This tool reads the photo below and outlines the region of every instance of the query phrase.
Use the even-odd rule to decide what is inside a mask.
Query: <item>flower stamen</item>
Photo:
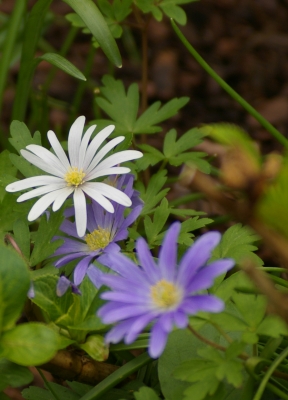
[[[99,227],[100,228],[96,229],[91,233],[86,235],[84,238],[87,244],[91,251],[94,251],[100,249],[104,249],[110,242],[110,231],[107,230],[103,228]]]
[[[71,167],[71,168],[64,176],[65,181],[67,182],[68,186],[72,186],[77,187],[80,185],[84,183],[84,178],[86,174],[85,174],[81,168],[80,170],[76,167]]]
[[[150,294],[154,305],[163,309],[168,309],[175,308],[181,301],[183,296],[181,290],[177,286],[172,283],[162,279],[152,286],[150,290]]]

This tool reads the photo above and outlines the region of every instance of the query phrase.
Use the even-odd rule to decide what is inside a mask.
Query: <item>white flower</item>
[[[67,157],[54,132],[50,130],[47,136],[55,154],[40,145],[28,145],[25,150],[21,150],[21,155],[28,161],[49,174],[27,178],[8,185],[5,189],[9,192],[21,191],[29,188],[38,187],[20,196],[16,201],[21,202],[38,196],[42,196],[33,206],[28,215],[28,221],[36,220],[53,202],[52,210],[57,211],[63,204],[69,195],[73,194],[77,232],[80,237],[84,236],[87,223],[87,215],[85,194],[92,198],[111,214],[115,210],[109,199],[128,207],[132,204],[129,197],[121,191],[105,183],[91,181],[97,178],[108,175],[123,174],[130,172],[129,168],[116,166],[121,163],[142,157],[143,153],[133,150],[121,151],[110,156],[103,160],[106,154],[118,144],[124,140],[124,136],[116,137],[102,147],[98,154],[97,151],[105,139],[111,134],[115,127],[111,125],[101,130],[89,144],[90,139],[96,125],[91,126],[82,137],[85,121],[85,116],[79,116],[71,127],[68,138],[68,148],[69,160]]]

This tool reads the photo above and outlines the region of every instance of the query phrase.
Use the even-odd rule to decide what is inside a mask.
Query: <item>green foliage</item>
[[[174,19],[178,23],[182,25],[186,24],[187,19],[185,11],[177,5],[182,4],[190,3],[197,0],[161,0],[157,2],[149,0],[136,0],[136,4],[139,9],[144,13],[152,13],[153,17],[158,21],[161,21],[163,17],[163,13],[168,17]]]
[[[141,387],[139,391],[134,393],[135,400],[159,400],[159,398],[153,389],[152,389],[148,387]]]
[[[30,388],[22,390],[22,395],[24,399],[31,400],[55,400],[55,397],[53,393],[52,393],[48,390],[33,386],[28,387]],[[68,388],[53,382],[49,382],[49,387],[50,385],[53,391],[56,395],[57,395],[58,399],[65,400],[77,400],[81,398],[81,396],[76,392],[75,392]]]
[[[46,61],[53,65],[57,67],[68,74],[80,80],[86,81],[86,79],[84,75],[70,62],[60,55],[55,53],[46,53],[36,58],[37,62],[37,63],[41,61]]]
[[[14,224],[13,227],[14,237],[17,244],[22,253],[26,260],[29,260],[30,256],[30,232],[27,220],[23,218],[21,219],[17,219]]]
[[[165,136],[163,147],[163,153],[151,146],[146,144],[140,145],[140,149],[144,151],[144,155],[137,163],[139,170],[143,170],[150,166],[157,164],[158,162],[167,163],[174,166],[178,166],[184,163],[188,163],[193,165],[203,172],[208,173],[210,172],[210,164],[205,160],[202,159],[207,155],[202,152],[185,152],[202,142],[203,135],[199,129],[193,128],[188,131],[181,136],[177,142],[177,134],[175,129],[170,130]]]
[[[7,387],[18,387],[29,384],[34,378],[32,372],[27,368],[13,363],[3,358],[0,361],[0,392]]]
[[[106,360],[108,358],[109,352],[108,347],[105,343],[104,341],[104,337],[100,335],[89,335],[85,343],[79,345],[80,348],[84,350],[88,354],[95,360],[100,361]]]
[[[10,154],[8,150],[4,150],[4,151],[0,153],[0,169],[1,173],[0,180],[0,202],[4,200],[3,199],[6,193],[5,188],[6,185],[14,180],[16,180],[12,178],[15,177],[17,172],[17,170],[13,164],[12,163],[9,157]],[[8,176],[8,180],[7,182],[7,178]]]
[[[105,120],[106,124],[111,123],[115,124],[116,127],[114,133],[116,135],[127,135],[127,133],[134,134],[140,134],[142,133],[149,134],[161,131],[161,127],[156,126],[161,122],[173,116],[190,100],[186,97],[171,100],[160,108],[161,104],[159,101],[154,103],[138,118],[137,118],[139,107],[139,92],[138,85],[135,83],[129,86],[126,94],[125,88],[121,80],[115,80],[112,76],[106,75],[102,79],[103,85],[100,89],[100,96],[96,97],[96,102],[101,109],[112,119],[110,120]]]
[[[274,182],[273,182],[265,188],[263,195],[256,206],[256,213],[260,219],[281,234],[286,238],[288,238],[288,215],[287,211],[288,191],[288,182],[287,178],[288,172],[288,158],[286,155],[283,161],[282,166],[280,171]]]
[[[0,225],[0,231],[5,232],[13,229],[14,223],[19,219],[27,219],[27,216],[33,204],[33,200],[28,201],[21,203],[17,203],[15,194],[9,193],[7,192],[4,197],[3,201],[1,202]]]
[[[58,336],[54,330],[40,323],[34,323],[25,323],[17,326],[3,333],[0,340],[0,355],[5,358],[11,361],[24,366],[39,365],[49,361],[56,353],[58,349]]]
[[[0,245],[0,261],[1,259],[0,268],[0,333],[13,328],[22,310],[30,284],[29,274],[27,266],[22,258],[14,250],[3,245]]]
[[[62,244],[62,240],[57,240],[51,241],[55,235],[59,228],[64,218],[63,213],[63,207],[58,211],[49,213],[49,218],[46,213],[42,215],[33,249],[31,256],[30,261],[31,266],[34,266],[41,262],[53,254],[58,247]]]
[[[92,0],[82,0],[80,4],[78,0],[64,0],[67,4],[71,6],[74,10],[84,22],[87,27],[91,32],[96,39],[99,44],[106,55],[111,62],[118,67],[121,67],[122,63],[120,54],[117,45],[105,20],[103,16],[96,5]]]
[[[247,258],[251,259],[259,266],[263,265],[263,261],[253,252],[258,248],[253,244],[260,239],[259,238],[258,235],[254,233],[251,229],[238,223],[230,227],[226,231],[223,235],[220,243],[213,252],[212,257],[214,259],[229,257],[234,259],[236,263],[240,263],[242,261]]]

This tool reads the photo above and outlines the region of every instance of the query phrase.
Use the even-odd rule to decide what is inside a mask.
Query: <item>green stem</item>
[[[273,136],[280,142],[283,146],[288,147],[288,140],[271,124],[259,113],[233,89],[209,66],[199,54],[187,40],[173,20],[171,18],[171,23],[174,30],[177,35],[181,41],[190,53],[201,66],[219,85],[251,115]]]
[[[57,396],[56,392],[53,389],[49,382],[47,380],[45,376],[42,372],[41,369],[40,369],[36,367],[36,368],[43,380],[45,384],[45,385],[47,388],[49,390],[56,400],[60,400],[61,399]]]
[[[7,80],[7,76],[17,36],[22,17],[24,13],[26,6],[26,2],[22,0],[16,0],[16,1],[13,7],[13,11],[9,19],[9,23],[6,38],[3,47],[2,55],[0,65],[0,114],[1,114],[3,99],[3,95],[5,87]]]
[[[287,268],[275,267],[259,267],[256,269],[261,270],[267,272],[279,272],[288,273]]]
[[[266,372],[263,378],[253,399],[254,400],[260,400],[264,391],[266,386],[267,386],[269,380],[273,373],[281,362],[288,356],[288,346],[287,348],[283,350],[280,354],[272,363]]]
[[[100,399],[107,391],[115,386],[142,367],[152,361],[152,360],[147,353],[144,353],[130,361],[121,367],[110,375],[96,386],[90,391],[81,398],[81,400],[93,400]]]

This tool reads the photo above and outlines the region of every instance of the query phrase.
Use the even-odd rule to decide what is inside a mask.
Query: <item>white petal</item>
[[[78,167],[79,154],[79,150],[81,142],[82,133],[84,128],[85,121],[85,117],[83,116],[79,116],[72,125],[69,132],[68,139],[68,151],[69,155],[70,163],[72,167]]]
[[[92,141],[88,147],[86,154],[85,159],[83,166],[83,170],[88,170],[87,169],[96,152],[106,138],[111,134],[115,127],[114,125],[109,125],[98,133]]]
[[[30,211],[28,215],[28,221],[32,221],[38,218],[53,202],[57,197],[58,195],[58,189],[57,191],[51,192],[45,195],[38,200],[33,206]]]
[[[96,125],[92,125],[85,133],[82,140],[80,147],[79,154],[79,160],[78,167],[79,169],[83,169],[83,165],[85,160],[86,152],[90,138],[96,127]]]
[[[63,204],[68,197],[74,190],[74,188],[70,187],[66,187],[61,190],[63,191],[59,191],[59,193],[56,199],[53,204],[52,209],[53,211],[57,211]]]
[[[76,188],[74,192],[74,197],[73,195],[74,200],[75,216],[75,218],[77,233],[79,237],[83,237],[85,235],[87,224],[87,218],[86,201],[85,196],[82,190],[78,188]]]
[[[87,183],[86,183],[82,186],[82,190],[89,196],[98,203],[107,211],[111,213],[114,213],[114,208],[111,202],[107,199],[100,193],[99,193],[97,189],[96,190],[92,187],[87,185],[89,184]]]
[[[140,158],[144,155],[139,151],[133,150],[126,150],[114,154],[110,156],[99,164],[98,163],[98,168],[109,168],[121,163],[124,162],[139,158]]]
[[[53,176],[43,175],[39,175],[41,176],[37,176],[24,179],[20,181],[17,181],[6,186],[6,191],[11,192],[15,192],[19,191],[38,186],[42,186],[52,184],[63,183],[63,179],[58,178]]]
[[[98,164],[98,166],[85,177],[86,181],[91,181],[89,180],[95,179],[99,177],[113,175],[121,174],[125,174],[130,172],[130,169],[126,167],[116,167],[112,168],[100,169]]]
[[[21,150],[20,152],[23,157],[31,163],[44,171],[53,175],[60,177],[60,178],[63,177],[63,173],[53,166],[49,164],[37,156],[36,156],[28,151],[24,150]]]
[[[87,182],[85,185],[85,190],[87,186],[92,189],[96,190],[101,194],[110,199],[113,200],[119,204],[120,204],[127,207],[131,206],[132,203],[130,198],[124,193],[122,191],[107,184],[98,182]]]
[[[66,172],[65,168],[60,161],[55,155],[45,148],[41,146],[31,144],[33,145],[30,145],[26,146],[26,148],[40,158],[49,165],[55,167],[55,168],[60,170],[63,174],[63,176]]]
[[[60,189],[67,186],[63,183],[59,183],[61,184],[56,184],[46,185],[36,189],[30,191],[24,194],[17,198],[17,202],[21,202],[35,197],[44,195],[44,194]]]
[[[66,170],[68,170],[70,168],[70,164],[65,152],[57,138],[54,132],[50,130],[47,135],[49,141],[54,151],[58,158],[61,162]]]
[[[105,145],[93,159],[91,163],[87,169],[87,173],[88,173],[93,169],[94,169],[96,165],[100,162],[109,151],[125,139],[124,135],[111,140],[110,142]]]

